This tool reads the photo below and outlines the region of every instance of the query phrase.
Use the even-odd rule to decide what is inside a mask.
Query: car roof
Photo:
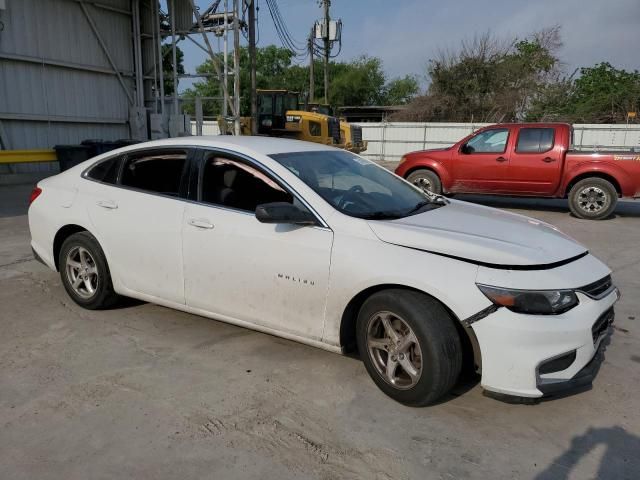
[[[189,136],[165,139],[135,144],[121,151],[137,150],[143,148],[170,146],[184,146],[182,145],[247,150],[266,155],[293,152],[316,151],[339,150],[334,147],[317,143],[297,140],[262,136],[243,136],[221,135],[214,135],[210,136]]]

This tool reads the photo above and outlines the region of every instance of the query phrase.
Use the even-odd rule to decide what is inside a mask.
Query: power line
[[[308,52],[306,48],[300,46],[298,42],[291,35],[285,21],[281,14],[276,0],[265,0],[267,5],[276,30],[276,32],[283,46],[292,52],[296,57],[305,58]]]

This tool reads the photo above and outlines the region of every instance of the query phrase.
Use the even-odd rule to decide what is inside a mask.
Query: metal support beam
[[[128,123],[128,119],[103,118],[55,115],[39,114],[30,114],[4,113],[0,112],[0,120],[28,121],[49,122],[54,123],[58,122],[63,123],[76,123],[99,124],[118,124],[120,125]]]
[[[142,56],[140,14],[140,0],[132,0],[132,10],[133,14],[132,18],[134,54],[135,72],[136,98],[136,106],[139,108],[144,108],[144,84],[142,68]]]
[[[79,71],[103,74],[107,75],[116,76],[116,72],[111,69],[63,61],[29,56],[6,53],[1,52],[0,55],[0,59],[18,62],[36,64],[40,66],[45,65]],[[133,72],[125,71],[120,71],[120,75],[124,77],[133,77]]]
[[[170,13],[171,17],[170,19],[171,27],[172,47],[173,87],[173,96],[174,114],[179,115],[178,86],[177,61],[176,39],[175,16],[175,0],[169,0],[171,3]]]
[[[199,13],[197,8],[194,3],[194,0],[189,0],[195,17],[202,36],[207,48],[213,66],[216,73],[220,78],[221,75],[220,66],[212,48],[208,37],[205,32],[201,17]],[[238,114],[234,111],[235,107],[228,99],[228,90],[227,86],[224,82],[222,85],[224,94],[228,101],[230,107],[231,107],[234,116]]]
[[[135,104],[133,97],[131,93],[128,89],[125,83],[123,78],[120,74],[114,61],[110,54],[110,53],[99,32],[96,25],[87,8],[84,2],[80,0],[79,4],[94,34],[113,69],[116,74],[119,81],[131,105]]]

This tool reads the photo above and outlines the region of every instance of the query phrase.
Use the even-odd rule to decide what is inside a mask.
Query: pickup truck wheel
[[[435,403],[453,387],[459,376],[462,365],[462,349],[460,339],[452,319],[443,306],[433,299],[419,292],[391,289],[374,294],[366,300],[359,313],[356,328],[358,347],[367,371],[380,389],[392,399],[409,406],[423,406]]]
[[[569,205],[572,213],[579,218],[601,220],[609,217],[615,209],[618,199],[618,195],[615,188],[609,181],[596,177],[584,179],[576,183],[571,189],[569,193]]]
[[[59,262],[61,279],[65,289],[74,302],[83,307],[92,310],[109,308],[118,302],[120,296],[114,292],[109,270],[104,253],[97,240],[89,232],[79,232],[68,237],[63,243],[59,255]]]
[[[420,169],[412,172],[407,176],[406,180],[418,187],[424,190],[428,190],[436,194],[442,194],[442,189],[441,182],[437,174],[430,170]]]

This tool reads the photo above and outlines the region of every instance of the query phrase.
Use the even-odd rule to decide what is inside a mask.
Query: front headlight
[[[574,290],[521,290],[504,288],[478,284],[478,288],[496,305],[505,307],[512,311],[520,313],[528,314],[551,315],[563,313],[575,307],[579,302]]]

